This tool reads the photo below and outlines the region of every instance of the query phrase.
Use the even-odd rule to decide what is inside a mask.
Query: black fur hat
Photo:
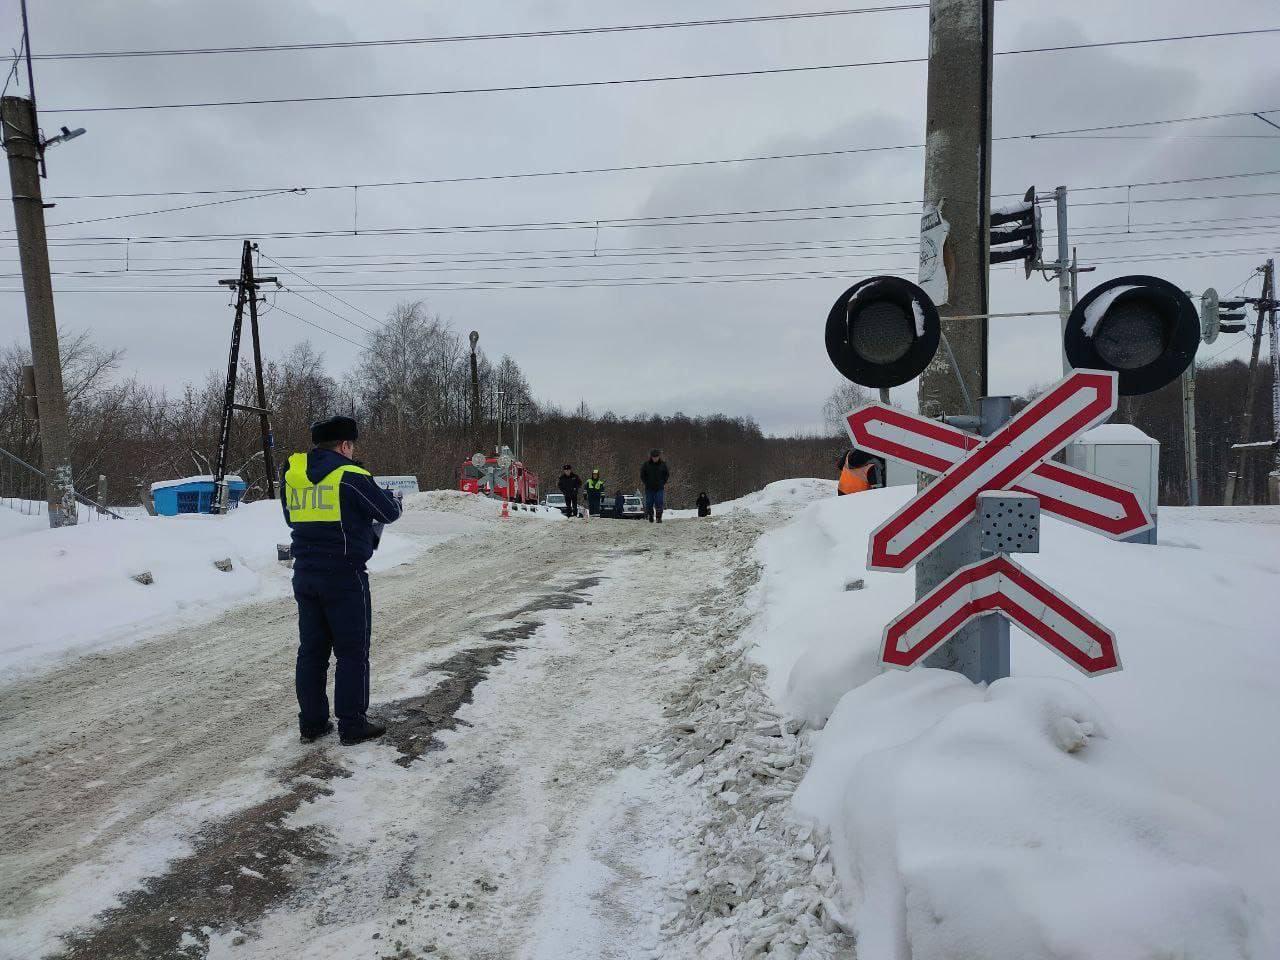
[[[311,438],[313,443],[317,445],[331,444],[343,441],[354,442],[358,440],[358,429],[355,419],[343,416],[335,416],[328,419],[314,423],[311,427]]]

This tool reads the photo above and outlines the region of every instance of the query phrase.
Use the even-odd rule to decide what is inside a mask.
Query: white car
[[[547,494],[547,496],[541,505],[561,512],[565,511],[566,503],[564,495],[559,493]]]
[[[644,517],[644,507],[642,497],[634,495],[624,495],[622,518],[633,518],[638,519]]]

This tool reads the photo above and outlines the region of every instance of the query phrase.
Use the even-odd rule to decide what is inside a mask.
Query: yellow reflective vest
[[[308,454],[296,453],[289,457],[287,470],[284,475],[284,501],[291,523],[340,523],[342,519],[341,501],[339,487],[343,474],[350,472],[371,477],[370,472],[353,464],[345,464],[336,468],[316,483],[312,483],[307,475]]]

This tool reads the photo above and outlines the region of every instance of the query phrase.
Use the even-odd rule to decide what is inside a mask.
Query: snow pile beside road
[[[478,520],[489,521],[499,519],[503,501],[472,493],[448,489],[441,489],[406,495],[403,502],[406,511],[426,511],[461,515]],[[564,515],[558,510],[544,508],[538,505],[523,505],[509,504],[509,517],[547,519],[564,519]]]
[[[1224,958],[1273,956],[1280,905],[1280,827],[1264,799],[1280,792],[1273,733],[1280,724],[1280,648],[1274,643],[1274,591],[1280,575],[1280,510],[1163,509],[1158,547],[1117,543],[1045,518],[1041,554],[1018,559],[1116,632],[1125,671],[1087,680],[1016,629],[1012,631],[1014,677],[985,691],[942,671],[881,674],[877,655],[884,624],[914,600],[914,575],[867,572],[867,534],[913,494],[909,489],[886,489],[812,504],[757,544],[763,574],[752,596],[751,655],[770,668],[769,689],[785,710],[819,726],[814,763],[796,796],[796,810],[832,832],[832,852],[862,953],[879,958],[923,960],[1193,956]]]
[[[745,637],[753,646],[752,655],[769,669],[769,693],[787,712],[805,720],[810,726],[821,727],[843,694],[879,674],[879,640],[884,625],[913,599],[913,577],[865,570],[867,535],[890,513],[915,495],[913,488],[895,487],[838,498],[831,491],[805,508],[792,522],[759,538],[755,554],[762,568],[759,581],[748,602],[757,615]],[[811,499],[809,488],[801,487],[801,503]]]
[[[52,531],[43,516],[35,529],[0,540],[0,607],[6,619],[0,635],[0,683],[48,668],[64,658],[137,641],[168,627],[209,621],[227,609],[248,602],[288,594],[292,572],[277,560],[277,544],[288,544],[291,535],[276,502],[259,502],[240,506],[225,517],[202,515],[95,521]],[[426,534],[405,537],[398,528],[388,529],[370,567],[376,572],[413,558],[432,539]],[[149,572],[154,580],[147,586],[130,578]],[[230,570],[220,570],[214,562],[230,560]]]
[[[817,478],[799,478],[772,482],[762,489],[734,500],[712,505],[712,517],[731,514],[739,510],[759,515],[781,510],[790,513],[807,503],[834,498],[836,494],[836,481]],[[697,509],[667,510],[664,517],[676,519],[697,518]]]
[[[0,540],[49,528],[48,518],[44,514],[28,513],[0,503]]]

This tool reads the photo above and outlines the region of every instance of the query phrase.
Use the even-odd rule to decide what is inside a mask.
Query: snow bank
[[[1041,554],[1019,560],[1116,631],[1126,670],[1088,680],[1014,628],[1013,677],[985,691],[954,675],[932,670],[880,673],[878,651],[883,625],[913,601],[914,576],[865,571],[866,536],[913,492],[894,488],[811,504],[756,545],[763,573],[753,595],[752,655],[770,669],[770,691],[788,712],[821,726],[814,765],[797,795],[797,809],[832,831],[834,858],[856,919],[860,951],[875,958],[1113,958],[1273,956],[1280,905],[1280,825],[1266,800],[1280,792],[1273,733],[1280,724],[1280,655],[1271,607],[1280,577],[1280,509],[1161,509],[1160,546],[1116,543],[1045,517]]]
[[[1079,685],[1056,679],[1012,678],[983,689],[950,672],[924,670],[884,674],[842,699],[818,745],[814,765],[794,797],[797,810],[830,825],[841,881],[852,900],[860,954],[886,960],[1084,958],[1212,957],[1220,959],[1262,956],[1252,935],[1252,908],[1238,885],[1210,865],[1219,825],[1193,802],[1168,791],[1137,754],[1109,737],[1111,727]]]
[[[879,641],[884,625],[914,599],[914,577],[865,570],[868,535],[881,521],[914,495],[914,487],[892,487],[836,498],[833,481],[806,481],[824,484],[824,496],[801,511],[794,521],[761,537],[755,550],[763,572],[749,603],[757,614],[746,635],[754,656],[769,669],[769,693],[790,714],[802,718],[811,726],[821,727],[843,694],[879,674]]]
[[[762,489],[737,499],[712,504],[712,517],[725,515],[738,511],[760,514],[782,511],[789,514],[814,501],[830,499],[836,497],[836,481],[816,478],[798,478],[773,482]],[[680,519],[697,518],[697,509],[665,510],[664,519]]]
[[[167,628],[209,621],[232,606],[289,594],[291,571],[277,560],[276,544],[289,543],[290,533],[277,502],[258,502],[241,506],[225,517],[193,514],[81,523],[78,527],[50,530],[45,516],[30,517],[0,509],[0,609],[4,611],[4,628],[0,633],[0,683],[48,668],[65,658],[136,641]],[[426,514],[406,517],[387,531],[369,569],[384,570],[408,560],[430,545],[477,528],[474,517],[452,517],[438,509],[431,493],[406,498],[410,508]],[[155,582],[146,586],[130,578],[149,571]],[[213,563],[230,559],[231,570],[221,571]]]

